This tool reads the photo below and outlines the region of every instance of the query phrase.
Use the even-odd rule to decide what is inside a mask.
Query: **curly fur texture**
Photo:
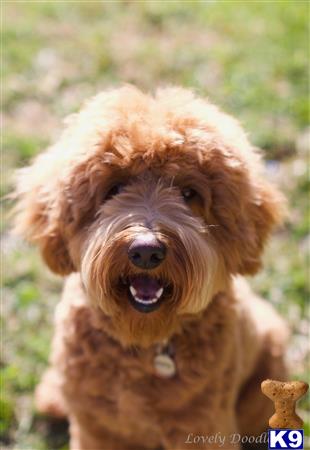
[[[239,124],[207,101],[196,98],[191,92],[178,88],[161,89],[151,96],[129,86],[99,94],[84,106],[81,112],[71,117],[66,129],[56,144],[37,157],[31,166],[18,172],[17,181],[16,231],[40,247],[45,263],[56,273],[68,276],[63,298],[58,308],[51,367],[37,391],[39,408],[55,415],[68,414],[71,425],[71,448],[75,450],[164,448],[180,450],[184,448],[219,448],[217,443],[184,443],[188,434],[213,434],[220,432],[226,436],[234,432],[257,434],[265,428],[270,410],[267,400],[259,394],[262,378],[282,378],[285,374],[283,359],[287,330],[270,307],[258,298],[235,276],[256,273],[260,267],[262,250],[272,228],[280,222],[283,210],[282,196],[263,178],[259,153],[251,146]],[[128,289],[123,281],[145,272],[132,264],[128,257],[128,248],[135,238],[150,231],[167,247],[167,256],[159,266],[147,272],[164,286],[165,297],[160,307],[148,315],[134,309],[128,300]],[[164,381],[156,376],[153,363],[156,344],[168,339],[173,344],[177,375]],[[189,199],[182,198],[182,190],[189,187],[196,193]],[[123,189],[109,197],[110,188],[121,183]],[[225,448],[239,448],[227,443]]]

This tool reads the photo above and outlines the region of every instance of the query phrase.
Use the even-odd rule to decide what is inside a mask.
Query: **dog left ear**
[[[246,203],[244,216],[239,218],[244,220],[240,237],[241,252],[238,272],[242,274],[254,274],[261,268],[261,258],[264,247],[268,238],[274,227],[281,224],[285,213],[285,201],[283,196],[279,193],[275,187],[265,181],[255,182],[255,187]]]
[[[268,237],[275,226],[281,224],[285,211],[285,200],[275,187],[262,178],[259,170],[253,170],[245,163],[238,162],[231,157],[227,159],[219,156],[214,167],[208,169],[209,177],[208,185],[212,192],[212,205],[208,214],[207,223],[217,224],[212,230],[212,236],[216,242],[226,264],[228,272],[234,274],[254,274],[260,269],[262,252]],[[258,159],[256,166],[261,167]]]

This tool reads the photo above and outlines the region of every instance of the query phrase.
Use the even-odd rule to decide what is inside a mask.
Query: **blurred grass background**
[[[291,325],[292,337],[288,357],[294,378],[308,379],[309,375],[309,285],[308,281],[309,225],[307,156],[309,140],[309,98],[307,65],[309,61],[309,1],[293,1],[179,1],[59,2],[55,1],[29,2],[2,1],[2,118],[3,124],[2,145],[5,150],[2,165],[2,194],[6,195],[12,188],[13,169],[24,165],[59,133],[63,117],[79,108],[84,99],[104,88],[128,82],[150,91],[159,85],[176,84],[193,88],[200,94],[205,95],[241,120],[255,144],[265,149],[267,174],[279,184],[289,199],[290,213],[284,228],[276,234],[266,251],[265,269],[252,281],[257,290],[271,301]],[[2,223],[3,339],[1,367],[2,375],[1,423],[2,449],[67,449],[66,432],[35,414],[33,406],[33,390],[47,362],[52,329],[51,320],[61,287],[61,280],[44,268],[36,251],[9,234],[8,219]],[[309,434],[310,402],[304,399],[299,405]],[[11,206],[4,204],[5,211]]]

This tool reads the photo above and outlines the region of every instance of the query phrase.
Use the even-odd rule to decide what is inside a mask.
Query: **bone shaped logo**
[[[295,410],[297,401],[303,396],[304,396],[308,389],[308,384],[302,381],[297,381],[283,382],[269,379],[262,382],[261,387],[263,393],[274,402],[275,413],[269,420],[269,425],[271,428],[294,429],[300,429],[303,425],[302,419],[297,415]]]

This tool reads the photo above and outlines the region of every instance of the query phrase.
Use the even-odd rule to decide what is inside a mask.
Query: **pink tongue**
[[[142,275],[138,275],[130,280],[131,285],[136,291],[136,296],[144,300],[152,299],[157,296],[156,295],[157,291],[162,287],[158,280]]]

